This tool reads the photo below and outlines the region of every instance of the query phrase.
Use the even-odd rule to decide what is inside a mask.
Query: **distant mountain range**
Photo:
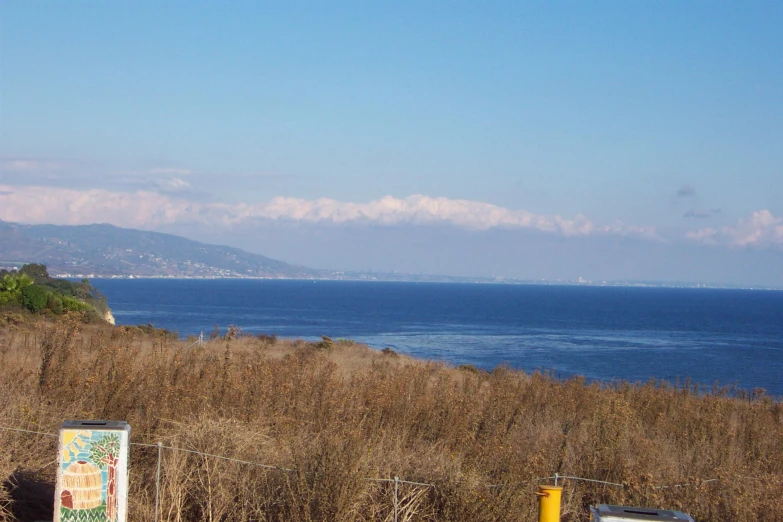
[[[77,278],[127,277],[224,278],[252,278],[395,281],[534,284],[580,284],[610,286],[710,286],[694,283],[669,283],[634,281],[598,282],[579,280],[534,281],[507,278],[467,277],[389,272],[340,271],[315,269],[291,264],[231,247],[210,245],[169,234],[122,228],[106,224],[74,226],[42,225],[26,225],[0,221],[0,269],[19,268],[26,263],[41,263],[46,265],[53,276]]]
[[[456,282],[492,282],[491,278],[472,278],[400,273],[348,272],[315,269],[294,265],[231,247],[210,245],[168,234],[128,229],[105,224],[74,226],[42,225],[26,225],[0,221],[0,268],[17,268],[27,263],[41,263],[46,265],[53,276],[78,278],[113,277],[239,278],[268,278]]]
[[[33,262],[46,264],[52,274],[91,277],[128,276],[151,277],[257,277],[280,278],[330,278],[331,272],[301,267],[229,247],[208,245],[173,235],[122,228],[106,224],[78,226],[24,225],[0,221],[0,267],[11,267]]]

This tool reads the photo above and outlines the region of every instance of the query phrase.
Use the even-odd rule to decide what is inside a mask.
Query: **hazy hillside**
[[[80,226],[22,225],[0,221],[0,266],[18,266],[30,262],[46,264],[53,274],[109,276],[114,275],[203,277],[266,277],[297,278],[324,277],[329,273],[289,264],[234,248],[209,245],[172,235],[121,228],[106,224]]]
[[[293,265],[231,247],[210,245],[168,234],[121,228],[109,224],[73,226],[41,225],[25,225],[0,221],[0,268],[18,268],[27,263],[39,263],[47,265],[54,276],[122,276],[229,277],[314,278],[320,279],[459,282],[491,282],[492,278],[460,277],[426,274],[322,270]]]

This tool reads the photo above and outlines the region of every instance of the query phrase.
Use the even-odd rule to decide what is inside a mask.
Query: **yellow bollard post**
[[[562,487],[544,485],[539,487],[539,492],[536,493],[539,498],[539,522],[560,522],[561,499]]]

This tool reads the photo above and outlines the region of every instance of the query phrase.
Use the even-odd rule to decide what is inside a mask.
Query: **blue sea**
[[[352,339],[380,349],[386,347],[419,358],[474,365],[487,370],[503,365],[528,371],[548,370],[563,378],[581,374],[591,380],[647,381],[651,378],[725,385],[738,384],[742,389],[764,388],[769,395],[783,396],[783,291],[571,286],[263,280],[96,279],[92,283],[106,295],[118,324],[150,324],[178,332],[183,337],[235,325],[247,334],[267,333],[282,337],[316,339],[322,336]]]

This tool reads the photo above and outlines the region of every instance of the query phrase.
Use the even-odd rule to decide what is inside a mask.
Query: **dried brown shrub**
[[[394,483],[366,479],[398,477],[435,486],[399,485],[399,520],[523,520],[536,518],[535,479],[556,473],[619,483],[619,487],[569,480],[564,483],[563,520],[587,520],[587,505],[599,502],[682,509],[701,521],[783,520],[783,404],[760,393],[716,388],[706,395],[690,387],[663,383],[596,385],[577,378],[563,382],[543,373],[530,375],[504,368],[486,372],[390,356],[346,341],[312,343],[236,335],[194,347],[153,329],[101,327],[69,320],[25,330],[0,329],[0,425],[53,433],[65,418],[119,418],[131,422],[133,443],[162,444],[161,521],[206,520],[392,520]],[[0,515],[0,519],[30,519],[24,504],[13,500],[13,477],[30,476],[45,484],[53,482],[56,440],[48,437],[0,430]],[[154,513],[157,448],[133,446],[131,454],[130,520],[151,520]]]

